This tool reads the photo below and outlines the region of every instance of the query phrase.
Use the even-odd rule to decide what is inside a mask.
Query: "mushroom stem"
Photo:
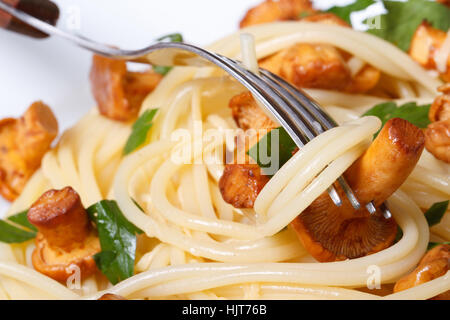
[[[28,213],[28,218],[31,223],[36,226],[47,241],[50,248],[57,249],[61,249],[68,252],[83,243],[85,239],[89,236],[91,229],[87,214],[81,202],[79,195],[69,186],[61,190],[50,190],[43,194],[33,205]]]
[[[346,171],[345,176],[358,199],[363,205],[373,201],[376,207],[380,205],[396,190],[400,187],[413,170],[419,159],[424,148],[425,138],[421,130],[409,122],[399,118],[395,118],[388,121],[366,152]]]

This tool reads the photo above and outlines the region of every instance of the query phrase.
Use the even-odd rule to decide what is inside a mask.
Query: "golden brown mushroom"
[[[232,111],[232,115],[238,127],[244,130],[252,129],[259,130],[270,130],[277,127],[277,126],[264,112],[258,105],[254,99],[250,92],[245,92],[235,96],[230,100],[229,106]]]
[[[244,163],[240,163],[226,164],[224,172],[219,182],[219,187],[224,201],[231,204],[237,208],[252,208],[257,196],[269,179],[268,175],[264,175],[260,167],[256,164],[251,162],[248,156],[245,156]],[[251,132],[243,133],[237,137],[237,148],[248,150],[253,144],[257,142],[262,135],[277,126],[264,112],[257,104],[249,92],[245,92],[237,95],[230,100],[229,106],[232,110],[233,117],[238,127],[244,130],[254,129],[264,131],[258,131],[251,135]]]
[[[290,20],[299,20],[302,12],[311,13],[315,12],[310,1],[308,0],[281,0],[277,1],[267,0],[266,1],[251,9],[247,13],[240,23],[240,28],[247,27],[253,25],[277,21]]]
[[[232,205],[236,208],[253,208],[253,206],[258,194],[269,180],[268,176],[263,174],[262,169],[256,164],[226,164],[224,172],[219,182],[219,187],[224,201]]]
[[[382,204],[394,191],[400,187],[415,167],[424,147],[424,135],[420,129],[403,119],[396,118],[388,121],[367,151],[346,171],[345,176],[363,208],[355,212],[341,188],[336,187],[344,204],[340,207],[335,206],[326,192],[318,198],[291,223],[306,250],[317,260],[323,262],[350,259],[360,257],[377,252],[390,246],[396,237],[397,226],[393,218],[386,218],[380,210],[371,215],[364,207],[368,202],[373,201],[376,207]]]
[[[119,295],[111,294],[104,294],[103,296],[98,299],[99,300],[127,300],[127,299]]]
[[[410,46],[409,53],[412,58],[425,68],[436,70],[437,68],[435,58],[438,51],[442,46],[447,36],[447,33],[441,30],[432,27],[428,22],[424,21],[421,25],[419,25],[415,32]],[[450,56],[447,56],[446,71],[440,75],[444,81],[449,82],[450,80]]]
[[[445,275],[450,268],[450,245],[444,244],[435,247],[426,253],[419,263],[416,269],[396,282],[394,288],[394,292],[399,292],[424,283]],[[449,290],[433,298],[436,300],[450,300],[450,290]]]
[[[438,88],[443,94],[436,98],[431,107],[429,113],[429,118],[432,122],[425,131],[426,141],[426,149],[438,159],[450,163],[450,83],[448,83]]]
[[[19,196],[29,179],[40,166],[43,156],[49,149],[58,132],[58,124],[56,119],[50,108],[41,102],[34,102],[27,110],[21,118],[17,119],[8,118],[0,121],[0,194],[6,199],[10,201],[14,200]]]
[[[90,74],[91,86],[92,92],[97,102],[100,113],[105,116],[114,120],[123,121],[128,121],[134,119],[137,115],[144,99],[158,84],[163,76],[152,71],[142,72],[127,72],[126,61],[120,60],[116,60],[100,56],[94,54]]]
[[[71,187],[67,187],[61,190],[50,190],[44,193],[31,207],[28,213],[28,220],[39,229],[36,239],[36,247],[32,255],[32,262],[35,269],[40,272],[58,281],[66,281],[74,272],[74,266],[78,267],[80,271],[80,277],[83,279],[95,273],[97,269],[93,256],[100,251],[100,244],[95,230],[91,225],[87,213],[82,204],[79,195]]]
[[[260,61],[260,66],[282,77],[286,80],[298,87],[344,90],[351,80],[350,71],[345,61],[339,51],[331,45],[299,43],[292,46]]]

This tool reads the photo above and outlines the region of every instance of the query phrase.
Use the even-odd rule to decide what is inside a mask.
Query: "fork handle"
[[[59,17],[59,9],[55,3],[47,0],[0,0],[2,2],[8,5],[33,16],[38,19],[53,25],[55,25]],[[0,27],[17,33],[35,38],[47,38],[49,35],[21,21],[0,9]]]

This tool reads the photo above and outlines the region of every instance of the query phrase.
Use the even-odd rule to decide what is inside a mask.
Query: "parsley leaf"
[[[419,25],[426,19],[433,27],[446,31],[450,28],[450,9],[444,5],[434,1],[422,0],[410,0],[406,2],[390,1],[382,1],[387,12],[379,16],[380,22],[380,28],[372,28],[367,31],[394,44],[404,51],[408,51],[414,33]]]
[[[351,25],[350,15],[353,12],[361,11],[365,9],[371,5],[375,3],[375,1],[373,0],[357,0],[357,1],[353,3],[346,6],[337,6],[329,8],[326,12],[332,13],[338,16],[344,20],[349,24]]]
[[[298,18],[303,19],[301,18],[305,18],[312,15],[311,14],[311,13],[307,11],[302,11],[298,16]]]
[[[132,128],[132,133],[128,139],[123,151],[124,155],[127,155],[134,151],[138,148],[145,143],[149,131],[153,125],[152,121],[158,110],[159,109],[153,109],[149,110],[146,110],[138,119],[134,124]]]
[[[159,41],[164,41],[168,40],[170,42],[183,42],[183,38],[182,34],[178,33],[172,33],[174,34],[169,34],[161,37],[156,40]]]
[[[28,211],[27,209],[26,211],[24,211],[9,217],[7,219],[30,230],[31,231],[37,232],[38,230],[35,226],[30,223],[27,217]]]
[[[370,116],[368,115],[377,116],[382,122],[382,128],[387,121],[393,118],[401,118],[410,122],[420,128],[426,128],[430,122],[428,116],[430,105],[425,105],[419,106],[414,102],[405,103],[405,104],[399,107],[393,102],[385,102],[387,103],[382,103],[375,106],[365,113],[363,116]],[[378,131],[375,135],[375,138],[378,134]]]
[[[157,39],[157,41],[179,42],[183,42],[183,36],[179,33],[173,33],[175,34],[171,34],[163,36]],[[172,68],[173,67],[167,66],[153,66],[153,71],[162,75],[166,75]]]
[[[446,201],[435,203],[425,212],[425,217],[430,227],[431,227],[439,223],[444,215],[448,207],[450,200]]]
[[[28,221],[27,216],[28,211],[25,211],[12,216],[11,216],[6,220],[0,220],[0,242],[9,243],[20,243],[25,242],[32,239],[36,237],[37,229]],[[18,227],[9,222],[12,222],[19,226],[25,227],[25,229]]]
[[[430,250],[439,245],[444,245],[442,244],[449,245],[450,245],[450,242],[444,242],[440,243],[436,242],[429,242],[427,249],[428,250]]]
[[[134,267],[136,248],[136,235],[143,232],[127,220],[123,214],[115,201],[103,200],[93,205],[87,209],[90,219],[95,222],[97,228],[102,251],[94,256],[97,266],[113,285],[134,275]]]
[[[172,68],[173,67],[167,66],[153,66],[153,71],[162,75],[166,75]]]
[[[293,151],[298,147],[296,145],[284,128],[280,127],[270,131],[264,136],[253,146],[248,150],[247,154],[255,160],[260,167],[264,170],[266,174],[271,175],[275,174],[292,156]],[[271,152],[275,152],[273,156]]]

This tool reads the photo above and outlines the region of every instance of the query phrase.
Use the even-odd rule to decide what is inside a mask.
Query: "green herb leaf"
[[[404,51],[408,51],[414,33],[419,25],[425,20],[429,22],[434,27],[446,31],[450,28],[450,9],[444,5],[435,1],[421,0],[410,0],[406,2],[390,1],[382,1],[387,12],[379,17],[380,24],[379,28],[373,28],[368,30],[368,32],[384,39],[394,44]]]
[[[161,37],[156,40],[159,41],[165,41],[167,40],[169,42],[183,42],[183,37],[181,33],[172,33],[174,34],[169,34]]]
[[[284,128],[280,127],[270,131],[264,136],[253,146],[249,150],[247,154],[255,160],[260,167],[264,170],[267,175],[274,175],[292,156],[293,151],[298,147],[296,145]],[[272,152],[276,152],[273,155]]]
[[[95,222],[97,228],[102,251],[94,256],[97,266],[107,277],[113,285],[128,278],[134,274],[134,268],[136,248],[136,235],[143,232],[127,220],[123,214],[115,201],[103,200],[93,205],[87,209],[90,219]]]
[[[144,209],[140,206],[140,205],[135,199],[131,198],[131,199],[136,206],[137,206],[139,210],[145,213]]]
[[[173,67],[163,66],[153,66],[153,71],[162,75],[166,75]]]
[[[159,109],[152,109],[144,112],[138,119],[134,124],[132,128],[132,132],[124,148],[124,154],[127,155],[134,151],[138,148],[143,144],[144,144],[147,138],[148,133],[153,124],[152,121],[158,110]]]
[[[7,219],[15,223],[24,227],[30,231],[38,232],[38,230],[35,226],[30,223],[27,217],[28,211],[27,209],[26,211],[24,211],[9,217]]]
[[[7,220],[0,220],[0,242],[7,243],[22,243],[32,239],[36,237],[37,231],[36,227],[34,226],[28,221],[27,216],[28,211],[24,211],[12,216],[8,217]],[[24,228],[17,227],[19,226],[26,227]]]
[[[361,11],[365,9],[371,5],[375,3],[375,1],[373,0],[358,0],[353,3],[346,6],[336,6],[331,8],[325,11],[335,14],[344,20],[351,25],[351,23],[350,16],[352,12],[356,12]]]
[[[303,11],[301,12],[300,13],[298,17],[301,18],[299,19],[305,18],[311,15],[311,13],[307,11]]]
[[[394,242],[395,243],[399,242],[403,236],[403,232],[401,228],[399,227],[398,227],[396,235]]]
[[[382,128],[387,121],[393,118],[401,118],[406,120],[410,122],[420,128],[426,128],[430,122],[428,116],[430,105],[423,105],[419,106],[414,102],[407,103],[399,107],[393,102],[385,102],[387,103],[382,103],[375,106],[364,114],[363,116],[370,116],[368,115],[377,116],[382,122]],[[375,137],[377,136],[379,132],[375,133]]]
[[[441,245],[445,244],[450,245],[450,242],[444,242],[440,243],[436,242],[429,242],[427,249],[428,250],[430,250],[439,245]]]
[[[179,42],[183,42],[183,36],[179,33],[173,33],[175,34],[171,34],[163,36],[157,39],[157,41]],[[172,68],[173,67],[167,66],[153,66],[153,71],[162,75],[166,75]]]
[[[9,243],[21,243],[32,239],[36,237],[36,233],[32,232],[26,231],[23,229],[18,228],[10,224],[3,220],[0,220],[0,242]]]
[[[449,201],[444,201],[442,202],[434,203],[425,213],[425,217],[430,227],[431,227],[439,223],[444,215],[448,207],[449,203]]]

